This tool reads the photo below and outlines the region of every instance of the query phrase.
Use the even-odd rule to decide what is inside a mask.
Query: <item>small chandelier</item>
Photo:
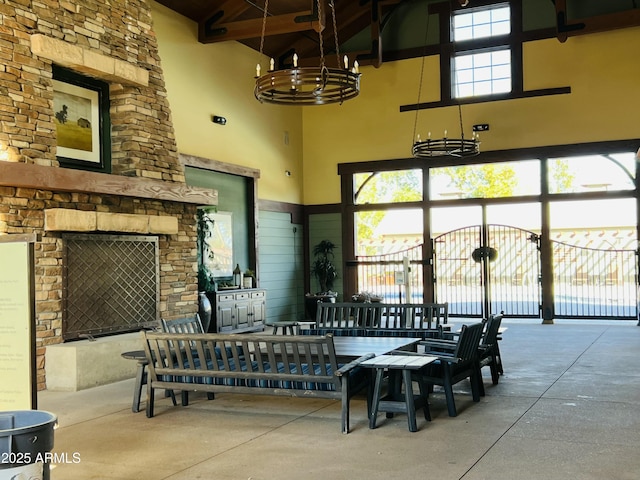
[[[269,69],[266,74],[261,75],[261,66],[259,62],[256,67],[256,82],[254,92],[255,97],[261,102],[284,105],[321,105],[335,103],[340,103],[358,96],[360,88],[360,75],[358,61],[354,62],[353,67],[349,70],[349,60],[345,54],[343,64],[345,68],[341,67],[334,2],[329,0],[332,16],[338,68],[330,68],[325,65],[323,46],[322,28],[318,30],[320,50],[320,65],[316,67],[298,67],[298,54],[293,54],[293,67],[276,71],[274,59],[271,59]],[[268,7],[268,0],[265,0],[264,14],[260,47],[260,54],[262,58]],[[321,17],[321,0],[316,0],[318,16]]]
[[[480,152],[479,148],[480,142],[477,133],[473,132],[471,139],[465,138],[462,117],[462,112],[460,103],[457,104],[458,108],[460,128],[460,138],[448,138],[446,129],[444,132],[444,137],[439,139],[432,139],[430,131],[426,140],[421,140],[420,135],[416,135],[418,116],[419,109],[416,109],[413,137],[415,139],[412,149],[412,155],[417,158],[423,158],[447,156],[454,157],[468,157],[478,155]],[[424,65],[425,53],[422,58],[422,64],[420,76],[417,105],[419,106],[424,74]],[[429,19],[428,4],[427,6],[427,22],[424,42],[426,51],[426,45],[428,37]],[[466,6],[468,1],[460,1],[461,6]]]
[[[418,135],[412,149],[413,156],[417,158],[422,158],[442,156],[463,157],[474,156],[480,154],[479,147],[480,143],[479,136],[474,132],[471,139],[465,139],[462,120],[461,106],[458,104],[460,122],[461,138],[448,138],[446,129],[443,138],[439,139],[431,139],[431,133],[429,132],[427,140],[421,140],[420,135]]]

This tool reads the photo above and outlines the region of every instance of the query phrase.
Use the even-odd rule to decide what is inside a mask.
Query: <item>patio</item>
[[[211,402],[202,394],[192,395],[189,407],[173,407],[167,397],[156,400],[156,416],[151,419],[131,412],[133,379],[72,393],[40,391],[38,408],[58,414],[59,426],[55,434],[55,452],[69,458],[69,462],[53,467],[50,478],[57,480],[249,479],[253,480],[326,479],[359,479],[436,478],[440,480],[635,479],[640,468],[637,446],[640,442],[640,374],[637,357],[640,350],[640,331],[635,322],[600,322],[558,321],[554,326],[506,319],[502,325],[508,327],[501,348],[506,373],[497,386],[491,386],[488,368],[484,373],[486,395],[479,404],[472,403],[465,381],[457,386],[458,417],[448,417],[443,395],[438,391],[430,397],[431,424],[418,415],[418,433],[409,433],[403,413],[390,420],[380,414],[376,430],[369,430],[364,397],[352,401],[351,434],[339,434],[340,403],[332,400],[220,394]],[[79,454],[80,463],[73,463],[73,454]]]

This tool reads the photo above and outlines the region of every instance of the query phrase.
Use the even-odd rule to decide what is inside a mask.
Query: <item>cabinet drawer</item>
[[[265,291],[257,291],[251,293],[251,297],[252,299],[265,298]]]
[[[223,294],[218,294],[217,297],[217,302],[219,302],[230,301],[234,299],[234,294],[228,293],[230,294],[225,294],[227,293]]]
[[[236,293],[235,295],[235,299],[238,300],[250,299],[250,294],[247,292],[243,292],[239,293]]]

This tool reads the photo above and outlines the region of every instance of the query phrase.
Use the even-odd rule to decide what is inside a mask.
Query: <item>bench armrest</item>
[[[368,353],[344,365],[335,372],[335,376],[342,376],[359,365],[363,362],[376,356],[374,353]]]

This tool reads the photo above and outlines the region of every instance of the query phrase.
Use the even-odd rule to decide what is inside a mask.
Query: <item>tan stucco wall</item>
[[[418,99],[418,83],[423,62],[421,58],[385,63],[379,68],[362,67],[362,89],[359,97],[342,105],[303,108],[262,105],[253,98],[253,75],[259,54],[236,42],[202,45],[197,42],[197,31],[194,23],[152,2],[153,12],[177,139],[180,152],[261,169],[260,198],[311,205],[340,202],[340,188],[337,165],[341,163],[410,157],[415,124],[423,139],[430,130],[435,138],[448,131],[450,136],[459,135],[458,109],[454,106],[419,111],[400,113],[400,105],[439,100],[439,59],[435,56],[424,59],[424,82]],[[637,107],[640,103],[640,62],[634,61],[640,46],[640,27],[569,38],[565,44],[553,39],[525,43],[523,53],[525,90],[571,86],[572,94],[491,102],[462,106],[465,133],[470,134],[473,123],[490,123],[490,131],[482,134],[482,151],[638,138],[640,134],[637,124]],[[226,116],[229,123],[223,128],[210,122],[211,114]],[[284,131],[289,131],[289,146],[283,144]],[[293,172],[291,178],[284,175],[285,169]]]
[[[254,76],[259,54],[238,42],[233,41],[206,45],[198,43],[196,23],[151,0],[153,21],[158,41],[179,152],[260,170],[259,198],[292,203],[302,203],[302,112],[300,107],[286,107],[261,104],[253,96]],[[214,124],[211,119],[214,114],[228,119],[225,126]],[[263,71],[269,61],[263,59]],[[286,176],[285,171],[291,171],[291,176]],[[289,144],[284,143],[286,134]]]
[[[490,131],[481,135],[481,151],[639,138],[638,119],[640,63],[635,59],[640,48],[640,27],[621,30],[570,38],[563,44],[554,39],[525,43],[523,55],[525,90],[571,86],[572,94],[482,103],[462,106],[465,133],[470,134],[472,124],[490,123]],[[339,179],[336,168],[339,163],[410,157],[416,112],[399,113],[400,105],[417,103],[421,58],[384,64],[380,68],[362,67],[362,89],[359,97],[341,106],[328,106],[321,109],[305,109],[303,113],[304,163],[304,204],[337,203],[340,198]],[[459,134],[458,107],[446,107],[419,111],[418,131],[424,139],[428,131],[439,138],[447,128],[449,135]],[[437,56],[425,60],[425,80],[420,98],[422,102],[439,100],[439,69]],[[317,178],[327,179],[318,183]]]

